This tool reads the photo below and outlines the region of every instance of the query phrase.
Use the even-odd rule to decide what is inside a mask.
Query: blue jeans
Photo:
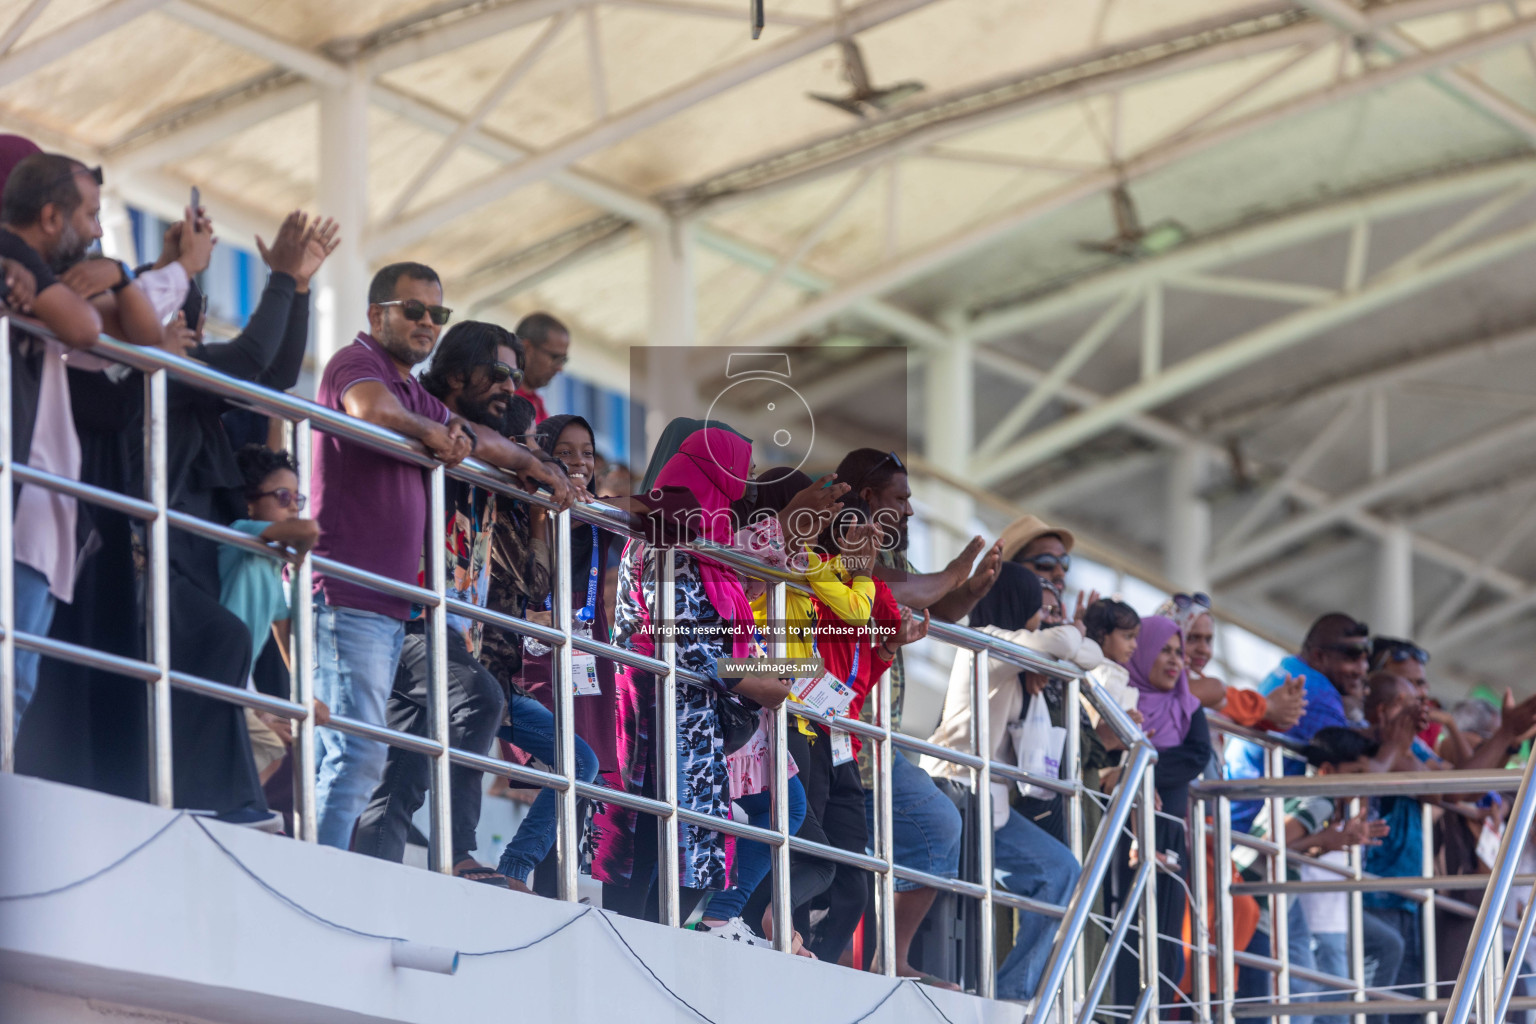
[[[57,600],[50,592],[47,577],[36,569],[18,562],[13,562],[14,582],[14,614],[16,631],[45,637],[50,628]],[[40,655],[36,652],[17,649],[15,653],[15,696],[13,740],[19,727],[24,712],[35,692],[38,674]]]
[[[508,878],[524,882],[533,870],[550,853],[555,841],[557,807],[555,790],[542,788],[502,855],[497,869]],[[556,729],[553,714],[536,699],[520,693],[513,693],[510,702],[511,730],[509,736],[504,729],[501,735],[546,764],[555,764]],[[580,781],[590,783],[597,776],[598,766],[596,756],[586,742],[577,735],[575,739],[575,773]]]
[[[327,704],[332,713],[381,727],[386,725],[386,705],[393,686],[404,638],[404,622],[376,613],[330,605],[315,600],[315,696]],[[317,774],[316,797],[319,843],[348,850],[358,818],[384,775],[388,745],[326,728],[315,729]]]
[[[1007,822],[994,832],[994,873],[996,881],[1013,894],[1063,906],[1080,877],[1080,866],[1068,848],[1016,810],[1010,809]],[[1051,916],[1020,910],[1013,948],[997,972],[996,989],[999,998],[1027,999],[1033,996],[1048,958],[1059,921]]]
[[[1318,932],[1312,934],[1314,960],[1317,971],[1345,978],[1352,977],[1349,961],[1347,932]],[[1315,1024],[1347,1024],[1346,1016],[1318,1015],[1313,1018]],[[1331,994],[1325,997],[1329,1002],[1349,998],[1343,995]]]
[[[1312,936],[1300,901],[1293,898],[1287,902],[1288,926],[1288,946],[1290,963],[1293,968],[1300,967],[1311,970],[1317,970],[1312,947]],[[1298,1002],[1307,1001],[1312,994],[1323,990],[1324,986],[1316,982],[1298,977],[1293,973],[1290,980],[1291,999]],[[1291,1024],[1312,1024],[1312,1016],[1291,1014]]]
[[[962,818],[953,801],[936,787],[932,779],[901,752],[893,748],[892,771],[892,827],[894,860],[900,866],[950,879],[958,876],[962,826]],[[869,836],[877,836],[874,814],[874,793],[865,792]],[[920,883],[898,879],[894,885],[896,892],[913,891],[924,887]]]
[[[735,860],[736,880],[731,888],[712,895],[705,910],[710,919],[726,920],[740,916],[750,897],[772,870],[772,854],[770,846],[753,841],[737,839]],[[771,827],[771,792],[766,791],[738,798],[735,802],[747,815],[748,824],[766,829]],[[807,805],[805,789],[797,776],[788,779],[789,834],[797,834],[806,817]]]

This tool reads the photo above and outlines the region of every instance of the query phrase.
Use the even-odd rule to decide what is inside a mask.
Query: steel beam
[[[80,17],[59,29],[19,49],[12,50],[0,59],[0,89],[34,72],[85,47],[97,39],[162,6],[168,0],[111,0],[113,1]]]
[[[409,26],[400,31],[397,38],[388,38],[367,48],[358,58],[364,62],[367,76],[376,78],[396,69],[430,59],[556,15],[571,12],[583,6],[586,0],[520,0],[520,2],[488,7],[466,15],[448,11],[435,26],[429,21],[425,27]],[[480,4],[467,3],[464,7],[476,7]]]
[[[294,71],[320,84],[333,88],[344,88],[349,77],[346,66],[324,54],[295,45],[248,24],[187,0],[163,0],[163,11],[186,24],[257,56]]]
[[[443,224],[498,199],[598,151],[617,144],[689,108],[838,41],[887,22],[922,7],[933,0],[869,0],[839,18],[802,31],[775,46],[759,50],[744,59],[695,78],[681,86],[595,124],[562,143],[534,155],[377,233],[368,243],[369,252],[379,256],[407,245]]]

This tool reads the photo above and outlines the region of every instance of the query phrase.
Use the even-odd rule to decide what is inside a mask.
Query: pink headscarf
[[[696,500],[702,515],[689,520],[697,536],[728,548],[735,544],[735,518],[729,505],[743,496],[751,463],[751,442],[721,428],[708,428],[689,435],[657,475],[656,487],[686,487]],[[736,571],[706,557],[695,554],[709,601],[730,626],[732,637],[732,658],[749,658],[755,621],[752,609]]]
[[[18,135],[0,134],[0,192],[2,192],[5,184],[15,166],[29,156],[43,151],[30,140]]]
[[[1150,681],[1151,669],[1169,638],[1182,633],[1177,623],[1166,617],[1154,615],[1143,618],[1135,652],[1127,666],[1131,684],[1140,694],[1136,708],[1143,716],[1143,729],[1154,730],[1150,738],[1154,748],[1163,749],[1178,746],[1185,739],[1194,711],[1200,707],[1200,701],[1189,689],[1187,671],[1181,670],[1172,691],[1166,691],[1153,686]]]

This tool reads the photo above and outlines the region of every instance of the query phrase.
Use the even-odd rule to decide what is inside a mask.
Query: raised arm
[[[276,355],[260,378],[259,383],[278,390],[288,390],[297,383],[307,345],[310,319],[310,281],[325,260],[339,244],[338,226],[332,218],[312,222],[304,234],[302,254],[293,272],[294,291],[282,340]]]

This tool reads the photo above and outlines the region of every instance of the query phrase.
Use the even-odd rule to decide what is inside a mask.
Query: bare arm
[[[347,414],[418,440],[438,459],[450,465],[458,463],[470,453],[471,445],[469,439],[457,422],[450,424],[439,423],[407,410],[380,380],[359,381],[347,389],[342,398],[343,409]]]
[[[32,306],[35,316],[56,335],[64,345],[74,348],[87,348],[94,345],[102,331],[102,320],[95,308],[66,285],[57,283],[45,289],[33,299]],[[157,329],[157,344],[160,336]]]

